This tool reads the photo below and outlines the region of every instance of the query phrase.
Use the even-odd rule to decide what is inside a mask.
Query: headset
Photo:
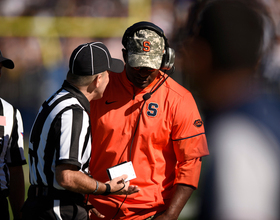
[[[163,30],[154,24],[150,22],[145,21],[141,21],[141,22],[136,23],[128,28],[127,29],[124,34],[122,40],[122,44],[126,49],[128,38],[133,35],[136,31],[144,29],[148,29],[153,31],[157,33],[158,35],[164,39],[165,45],[165,51],[163,56],[161,65],[160,70],[167,71],[171,69],[173,67],[175,59],[175,53],[174,49],[170,48],[169,45],[167,38],[166,38],[164,33]]]

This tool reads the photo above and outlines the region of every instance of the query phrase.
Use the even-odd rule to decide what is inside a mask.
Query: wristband
[[[110,185],[106,183],[105,186],[106,186],[106,190],[105,191],[102,195],[104,195],[105,196],[110,194],[111,192],[111,186]]]
[[[97,180],[96,179],[96,188],[93,192],[94,195],[97,191],[99,186],[99,184]]]

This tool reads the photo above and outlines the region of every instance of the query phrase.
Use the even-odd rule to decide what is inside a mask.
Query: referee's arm
[[[103,194],[106,190],[106,185],[100,181],[97,188],[97,181],[80,171],[79,171],[77,166],[69,164],[61,164],[56,167],[56,179],[59,185],[63,187],[68,190],[83,194],[89,194],[95,192],[94,194],[98,195]],[[109,182],[108,182],[110,186],[111,190],[111,194],[119,194],[117,195],[125,194],[129,195],[138,192],[140,189],[136,186],[129,186],[129,182],[126,182],[124,187],[122,180],[127,178],[127,175],[123,175],[115,178]]]
[[[97,187],[96,180],[83,173],[79,170],[77,166],[69,164],[61,164],[57,166],[56,167],[56,179],[59,185],[68,190],[83,194],[89,194],[93,192],[94,192]],[[105,184],[99,184],[98,190],[97,190],[96,194],[101,194],[105,192],[106,188]]]

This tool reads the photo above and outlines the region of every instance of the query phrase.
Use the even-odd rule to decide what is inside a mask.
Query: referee
[[[9,220],[9,210],[7,198],[8,196],[12,210],[14,219],[20,219],[21,217],[20,209],[24,202],[25,189],[24,182],[24,177],[23,172],[22,165],[26,164],[26,160],[24,156],[23,128],[22,118],[20,112],[16,109],[10,104],[4,100],[0,98],[0,209],[1,219],[5,220]],[[1,75],[2,66],[9,69],[14,69],[14,64],[12,60],[3,57],[0,50],[0,75]]]
[[[124,175],[116,178],[106,184],[99,182],[91,177],[88,173],[88,168],[91,152],[91,134],[89,113],[90,111],[90,101],[101,98],[109,80],[108,71],[122,72],[124,67],[122,61],[117,59],[112,58],[106,46],[98,41],[85,44],[79,45],[73,52],[70,58],[68,75],[61,88],[42,104],[32,128],[29,143],[29,161],[30,181],[31,185],[28,191],[28,197],[23,207],[23,219],[29,220],[36,219],[77,219],[81,220],[88,219],[91,213],[88,214],[84,203],[85,194],[98,194],[107,195],[111,193],[120,194],[130,194],[138,191],[137,186],[131,186],[123,181],[128,176]],[[104,217],[99,213],[92,209],[90,210],[100,217]]]

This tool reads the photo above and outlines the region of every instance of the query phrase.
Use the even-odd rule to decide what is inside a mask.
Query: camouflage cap
[[[136,31],[132,36],[128,37],[127,47],[128,53],[128,64],[132,67],[146,67],[154,69],[160,69],[165,48],[165,45],[164,38],[160,36],[155,32],[151,30],[147,29],[143,29]]]

